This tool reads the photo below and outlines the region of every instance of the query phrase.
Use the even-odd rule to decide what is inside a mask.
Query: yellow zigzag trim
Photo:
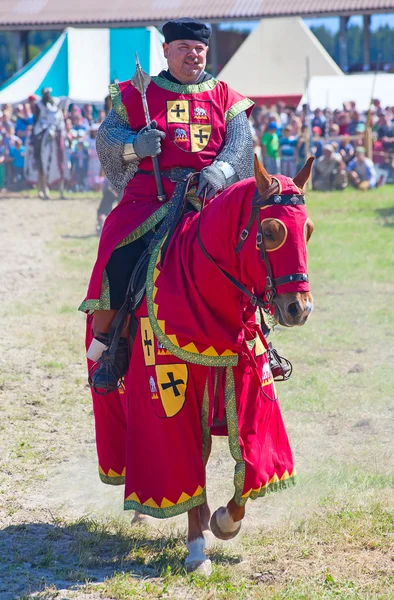
[[[160,507],[158,505],[152,497],[146,501],[141,505],[146,506],[153,508],[165,508],[170,507],[176,504],[172,502],[164,497],[161,502]],[[183,492],[176,503],[177,504],[181,504],[189,500],[190,500],[191,496]],[[126,501],[132,500],[140,504],[142,503],[136,493],[133,493],[127,497]],[[201,486],[198,486],[195,492],[192,497],[196,497],[202,494],[204,490]]]
[[[272,476],[270,480],[268,481],[263,485],[258,488],[251,488],[249,491],[242,495],[242,498],[247,498],[252,492],[257,493],[258,493],[269,485],[280,481],[284,481],[296,475],[295,467],[291,475],[290,476],[288,472],[286,469],[280,479],[276,473]]]
[[[110,468],[107,474],[104,470],[103,470],[101,466],[99,466],[99,473],[107,477],[114,477],[112,478],[118,477],[125,476],[126,470],[125,466],[121,474],[117,473],[117,472]]]

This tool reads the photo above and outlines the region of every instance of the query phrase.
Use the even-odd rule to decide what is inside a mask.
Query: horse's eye
[[[265,229],[263,232],[265,237],[271,240],[274,240],[274,237],[272,231],[268,229]]]

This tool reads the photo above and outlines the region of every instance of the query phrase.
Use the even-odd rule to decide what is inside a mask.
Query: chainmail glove
[[[225,175],[221,169],[214,164],[210,165],[210,166],[203,168],[200,174],[199,185],[197,192],[197,196],[203,198],[206,192],[206,198],[210,199],[216,195],[220,191],[224,190],[226,186],[226,179]]]
[[[152,121],[151,126],[147,126],[141,130],[139,132],[136,136],[133,143],[135,152],[140,159],[147,157],[152,157],[161,153],[161,140],[167,136],[163,131],[156,129],[157,125],[156,121]]]

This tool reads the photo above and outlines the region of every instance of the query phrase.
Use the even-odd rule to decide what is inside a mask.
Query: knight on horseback
[[[204,72],[210,30],[192,18],[167,22],[163,29],[169,70],[151,79],[145,94],[155,125],[147,127],[140,93],[131,81],[112,86],[113,108],[98,133],[98,151],[107,177],[118,190],[124,189],[123,198],[105,222],[87,296],[80,309],[87,312],[86,344],[94,414],[100,479],[110,485],[125,485],[125,509],[163,519],[188,512],[188,524],[186,570],[209,574],[213,568],[205,552],[205,534],[209,532],[226,541],[239,533],[247,501],[295,484],[294,463],[274,384],[276,371],[283,375],[279,354],[273,356],[262,330],[270,317],[285,327],[303,326],[314,307],[307,270],[307,243],[314,229],[306,211],[304,189],[314,161],[311,157],[294,180],[280,175],[270,176],[256,158],[253,166],[253,148],[247,117],[253,103]],[[234,496],[211,516],[206,493],[206,466],[210,453],[212,435],[226,436],[234,463]],[[158,177],[157,160],[159,153],[162,180]],[[133,344],[129,369],[129,344]],[[124,374],[124,388],[118,385]]]
[[[64,149],[65,128],[64,117],[58,99],[53,97],[51,88],[45,87],[42,91],[42,98],[35,105],[35,111],[33,119],[33,129],[27,143],[25,165],[25,177],[28,182],[37,184],[40,199],[49,199],[49,185],[59,184],[61,198],[64,199],[64,185],[66,165]]]
[[[205,69],[211,29],[203,23],[190,18],[168,21],[163,27],[165,39],[163,49],[169,68],[150,80],[146,94],[154,129],[147,127],[140,94],[128,81],[110,86],[113,107],[99,129],[97,140],[97,151],[107,178],[118,192],[124,190],[122,200],[107,218],[100,240],[97,260],[92,275],[87,296],[79,309],[93,314],[94,338],[87,356],[97,361],[103,351],[111,345],[110,329],[124,302],[130,278],[139,259],[151,242],[153,233],[164,221],[170,224],[169,208],[170,202],[165,202],[156,189],[152,158],[160,155],[160,168],[166,198],[185,196],[190,210],[200,209],[202,194],[209,200],[233,183],[253,175],[253,161],[252,140],[248,119],[253,103],[207,73]],[[113,365],[108,370],[108,363],[99,365],[91,375],[92,389],[101,392],[112,392],[118,388],[120,378],[125,374],[129,363],[128,335],[129,323],[126,318],[118,343]]]

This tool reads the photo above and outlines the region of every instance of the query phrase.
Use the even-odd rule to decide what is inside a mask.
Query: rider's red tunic
[[[173,83],[161,77],[153,77],[147,89],[147,98],[151,119],[157,120],[157,126],[166,133],[159,159],[161,169],[166,170],[175,167],[189,167],[198,171],[212,163],[224,146],[227,124],[242,111],[250,112],[253,103],[230,88],[223,82],[212,79],[198,85],[182,85]],[[93,270],[86,298],[79,309],[87,311],[110,308],[107,278],[105,274],[105,268],[112,253],[119,245],[131,242],[140,237],[166,215],[166,205],[158,201],[154,177],[149,175],[135,174],[125,189],[121,202],[110,214],[106,220],[100,240],[97,260]],[[140,131],[146,124],[140,93],[128,81],[113,86],[112,92],[114,108],[124,119],[133,131]],[[165,176],[163,181],[166,198],[170,199],[175,185]],[[152,158],[144,158],[139,165],[139,169],[152,171]]]

